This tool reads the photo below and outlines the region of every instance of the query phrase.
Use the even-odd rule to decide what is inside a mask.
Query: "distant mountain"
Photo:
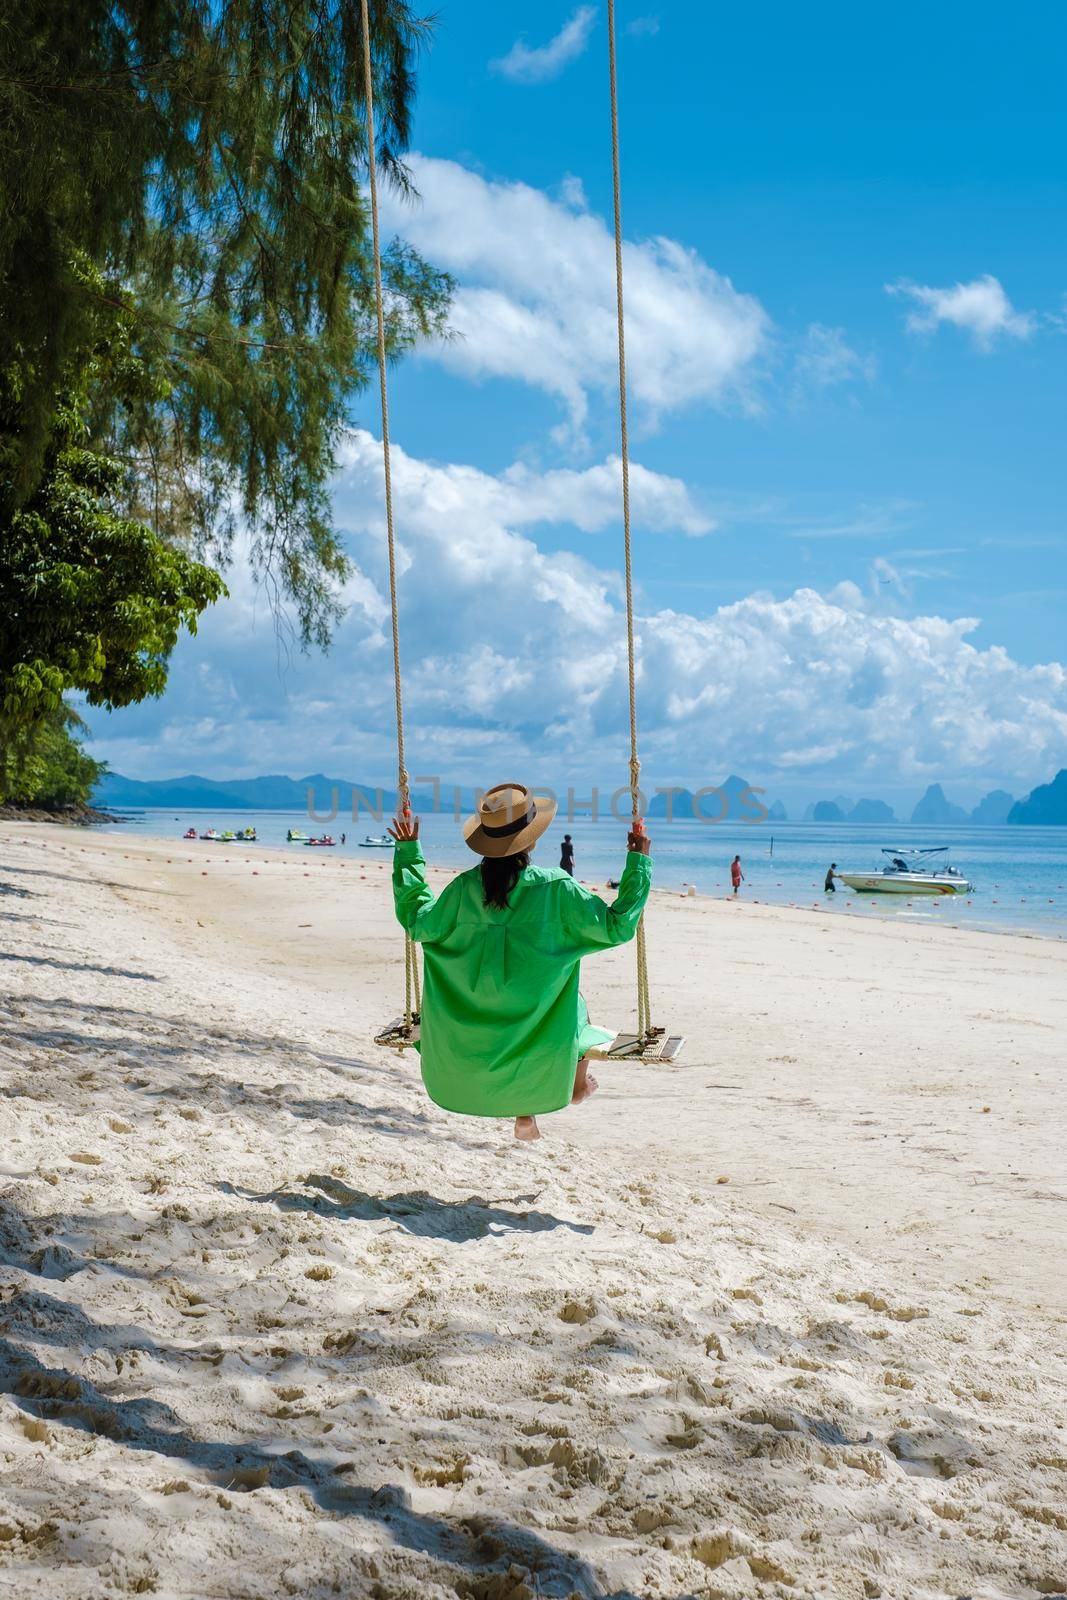
[[[272,810],[307,811],[309,788],[313,791],[314,810],[322,814],[332,809],[332,791],[337,790],[338,811],[351,814],[353,791],[360,793],[362,810],[378,802],[372,786],[358,785],[318,773],[294,780],[282,774],[215,781],[196,775],[159,780],[134,780],[117,773],[108,773],[100,780],[93,793],[93,804],[114,809],[153,808],[181,810],[202,809],[251,811]],[[392,811],[396,804],[396,791],[382,790],[383,809]],[[412,803],[431,810],[431,796],[416,796]]]
[[[848,814],[847,820],[851,823],[875,824],[884,823],[891,823],[896,820],[892,808],[883,801],[875,799],[860,799]]]
[[[728,819],[751,822],[760,820],[758,807],[762,804],[761,796],[746,793],[751,787],[746,780],[732,774],[716,787],[717,792],[700,792],[699,809],[701,817],[709,822]],[[664,817],[668,816],[668,798],[671,803],[671,820],[691,819],[696,815],[693,791],[678,786],[670,795],[660,793],[653,796],[648,807],[648,818]]]
[[[1051,782],[1037,787],[1026,797],[1015,802],[1008,813],[1007,820],[1010,824],[1045,825],[1067,825],[1067,769],[1061,769]]]
[[[801,819],[804,823],[818,820],[815,814],[818,805],[833,805],[841,812],[841,820],[845,820],[855,804],[852,799],[843,795],[839,795],[830,800],[812,802],[807,805]],[[839,820],[834,817],[827,820]]]
[[[682,786],[672,791],[671,795],[660,793],[653,796],[648,805],[647,814],[648,818],[665,818],[668,814],[668,799],[670,802],[670,812],[673,819],[682,818],[691,819],[693,815],[693,793]]]
[[[970,820],[967,812],[947,799],[940,784],[931,784],[912,812],[911,822],[934,825],[964,823]]]
[[[836,801],[824,800],[814,803],[811,820],[817,823],[840,822],[845,821],[845,813]]]
[[[987,793],[971,813],[971,823],[990,825],[1002,825],[1008,820],[1009,814],[1015,802],[1012,795],[1005,790],[997,789]]]
[[[768,821],[784,822],[788,820],[788,814],[784,806],[781,801],[775,801],[768,809]]]
[[[93,789],[93,804],[118,808],[174,806],[183,809],[217,806],[221,808],[248,808],[248,802],[224,785],[195,775],[159,781],[145,781],[130,779],[118,773],[107,772]]]

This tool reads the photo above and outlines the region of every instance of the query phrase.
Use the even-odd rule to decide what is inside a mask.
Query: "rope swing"
[[[368,0],[361,0],[366,128],[376,310],[377,358],[379,380],[392,639],[397,757],[398,806],[403,817],[410,817],[410,781],[406,766],[400,648],[399,616],[391,467],[387,374],[387,357],[376,164],[372,54]],[[416,1040],[421,1006],[417,955],[414,942],[405,933],[405,1007],[403,1017],[394,1020],[376,1037],[376,1042],[396,1045],[401,1049]]]
[[[636,701],[636,669],[630,498],[623,266],[623,254],[615,19],[614,0],[608,0],[608,33],[616,289],[619,399],[628,667],[630,753],[629,764],[633,826],[635,832],[644,833],[641,804]],[[662,1035],[663,1029],[652,1031],[644,920],[643,914],[636,935],[637,995],[637,1031],[642,1038],[651,1031]]]
[[[614,0],[607,1],[613,196],[618,358],[618,374],[628,672],[630,753],[629,766],[633,832],[645,833],[641,814],[640,761],[638,749],[636,691],[636,660],[632,560],[623,262],[623,253],[615,14]],[[647,1062],[675,1060],[685,1040],[652,1024],[644,917],[643,913],[636,932],[637,1033],[617,1035],[612,1044],[588,1054],[607,1059],[638,1058]]]
[[[629,766],[633,832],[643,834],[637,725],[635,624],[633,594],[623,270],[623,253],[614,0],[608,0],[608,23],[619,393],[630,736]],[[387,388],[387,363],[375,149],[372,59],[368,0],[361,0],[368,158],[377,326],[377,340],[393,650],[399,803],[404,817],[410,816],[410,788],[405,756]],[[617,1035],[612,1043],[587,1054],[608,1059],[637,1058],[647,1061],[673,1061],[685,1041],[652,1024],[644,919],[643,915],[636,932],[637,1033]],[[420,1003],[417,958],[414,942],[405,935],[405,1011],[376,1036],[376,1042],[402,1051],[418,1041]]]

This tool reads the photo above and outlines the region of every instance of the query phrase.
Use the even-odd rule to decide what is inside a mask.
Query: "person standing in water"
[[[831,863],[829,870],[827,872],[824,884],[824,893],[836,893],[836,889],[834,880],[837,875],[836,867],[836,863]]]
[[[464,829],[465,841],[480,862],[448,883],[436,898],[427,881],[417,817],[399,816],[389,830],[395,841],[393,884],[396,916],[408,935],[423,947],[424,977],[419,1043],[423,1082],[432,1100],[447,1110],[467,1115],[515,1118],[514,1136],[522,1142],[540,1138],[536,1115],[583,1103],[597,1090],[596,1080],[588,1071],[587,1051],[611,1040],[613,1034],[592,1024],[579,988],[581,959],[633,939],[651,886],[650,840],[640,825],[630,831],[618,895],[608,904],[559,868],[538,868],[529,861],[535,843],[555,818],[556,802],[515,783],[490,788]]]
[[[574,846],[570,835],[565,833],[561,846],[561,854],[560,865],[563,870],[573,877],[574,873]]]
[[[740,886],[744,880],[744,876],[741,865],[741,860],[739,854],[733,858],[730,869],[733,894],[735,897],[738,895]]]

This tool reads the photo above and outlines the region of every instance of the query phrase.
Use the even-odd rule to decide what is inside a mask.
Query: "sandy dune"
[[[661,897],[651,911],[657,994],[692,1046],[678,1070],[606,1067],[593,1104],[548,1120],[541,1145],[516,1148],[501,1125],[445,1116],[423,1098],[416,1064],[368,1045],[373,1026],[395,1010],[397,941],[383,871],[302,857],[223,856],[3,824],[0,856],[0,1593],[20,1596],[330,1597],[527,1600],[537,1597],[831,1596],[1024,1600],[1067,1592],[1067,1411],[1064,1404],[1062,1072],[1067,953],[1052,943]],[[594,1015],[628,1018],[631,955],[625,951],[586,966]]]

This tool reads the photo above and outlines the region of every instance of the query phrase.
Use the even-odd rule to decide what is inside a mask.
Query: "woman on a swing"
[[[390,831],[395,840],[393,880],[396,916],[406,931],[425,950],[420,1042],[423,1080],[430,1097],[444,1109],[464,1114],[515,1118],[515,1137],[526,1142],[541,1137],[535,1117],[587,1099],[598,1086],[588,1072],[587,1051],[614,1036],[591,1025],[578,985],[581,957],[627,942],[634,936],[651,886],[650,840],[642,831],[628,834],[628,856],[616,899],[610,906],[559,868],[530,866],[530,852],[556,816],[556,802],[532,795],[522,784],[502,784],[489,791],[463,829],[468,846],[482,858],[480,866],[458,876],[435,898],[426,879],[417,818],[397,818]]]

